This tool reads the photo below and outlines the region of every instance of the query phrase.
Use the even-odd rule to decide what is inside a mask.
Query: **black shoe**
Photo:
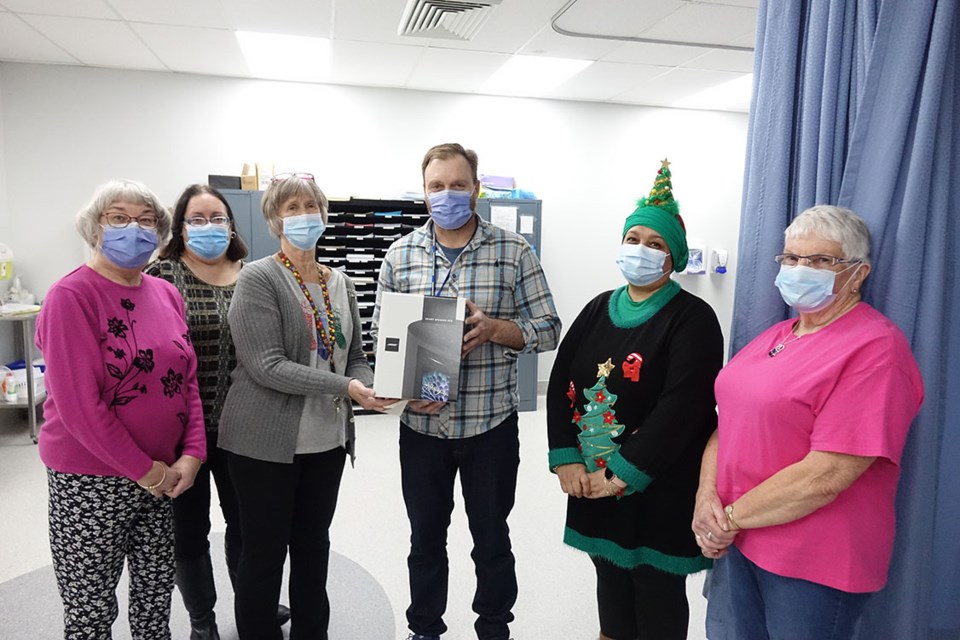
[[[288,622],[291,617],[291,613],[289,608],[279,603],[277,610],[277,620],[279,625],[282,626]]]
[[[220,640],[214,609],[217,600],[211,560],[209,554],[196,558],[176,561],[175,582],[181,593],[185,607],[189,615],[191,629],[190,640]]]

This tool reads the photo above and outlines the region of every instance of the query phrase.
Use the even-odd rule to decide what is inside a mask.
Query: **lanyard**
[[[433,268],[431,278],[431,296],[435,297],[440,296],[450,277],[453,270],[453,266],[452,264],[438,290],[436,289],[437,273],[437,259],[436,255],[437,251],[437,243],[435,238],[434,240],[432,250]]]

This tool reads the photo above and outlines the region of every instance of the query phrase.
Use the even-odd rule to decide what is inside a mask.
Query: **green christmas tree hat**
[[[637,201],[637,207],[625,220],[622,237],[626,235],[630,228],[640,225],[653,229],[663,237],[669,247],[673,260],[673,271],[678,272],[685,270],[689,254],[684,223],[679,214],[679,206],[673,195],[670,166],[670,162],[665,158],[661,163],[653,187],[648,196]]]

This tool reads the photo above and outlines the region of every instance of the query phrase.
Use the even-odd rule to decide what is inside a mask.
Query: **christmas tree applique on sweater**
[[[572,422],[578,426],[579,449],[588,471],[592,472],[606,468],[608,459],[621,448],[613,439],[623,433],[625,427],[616,421],[616,413],[613,408],[618,396],[609,391],[606,384],[607,378],[615,367],[609,357],[607,361],[598,365],[597,382],[589,388],[583,390],[583,395],[586,401],[583,405],[583,414],[578,410],[573,411]],[[627,493],[633,492],[628,488]]]

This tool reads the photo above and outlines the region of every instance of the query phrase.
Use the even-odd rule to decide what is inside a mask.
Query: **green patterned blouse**
[[[230,373],[236,366],[236,357],[227,316],[235,285],[218,286],[209,284],[199,279],[179,260],[166,259],[153,261],[144,270],[147,274],[161,278],[173,284],[180,292],[185,302],[186,320],[197,359],[197,370],[199,389],[207,431],[218,430],[219,419],[230,383]]]

